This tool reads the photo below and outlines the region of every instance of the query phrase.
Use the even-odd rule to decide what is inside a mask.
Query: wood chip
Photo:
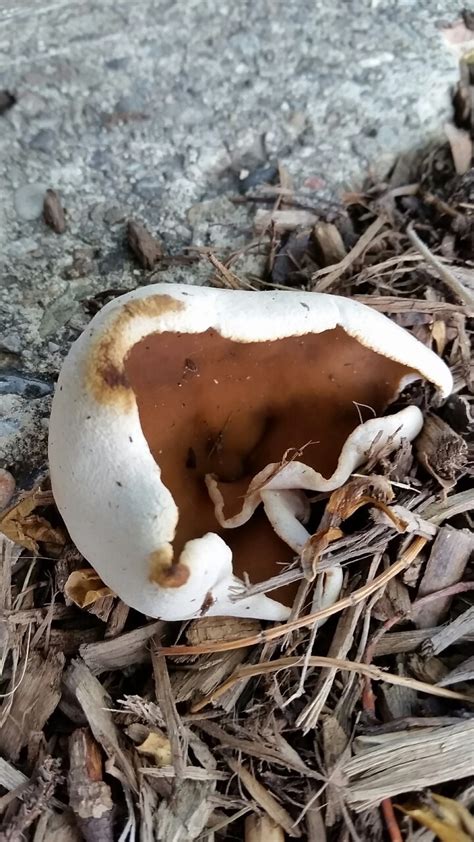
[[[27,782],[28,780],[27,776],[17,769],[12,765],[2,758],[0,758],[0,786],[8,791],[14,790]]]
[[[154,635],[163,633],[165,625],[161,620],[118,636],[95,643],[86,643],[80,647],[80,655],[93,674],[97,675],[108,670],[119,670],[128,666],[146,663],[151,660],[150,641]]]
[[[474,680],[474,656],[471,656],[446,674],[438,683],[441,686],[450,686],[457,683],[465,682]]]
[[[309,211],[301,209],[279,210],[270,211],[258,209],[255,215],[254,224],[255,232],[260,235],[266,232],[272,228],[276,233],[280,234],[300,228],[305,228],[314,226],[318,220],[318,216]]]
[[[102,758],[99,746],[93,738],[89,729],[78,729],[71,734],[69,741],[69,750],[70,766],[68,776],[69,803],[77,818],[77,822],[86,842],[114,842],[113,827],[113,803],[110,787],[103,780]]]
[[[113,758],[115,762],[123,773],[132,790],[137,790],[137,783],[134,768],[130,758],[124,750],[110,710],[112,706],[112,701],[104,688],[82,660],[79,658],[72,662],[65,675],[65,686],[77,699],[88,721],[91,730],[95,738],[101,745],[108,757]]]
[[[474,536],[466,531],[454,529],[450,527],[441,527],[434,542],[418,592],[418,598],[434,593],[461,580],[468,561],[474,547]],[[414,607],[412,614],[412,619],[419,628],[425,628],[437,625],[446,615],[453,597],[444,597],[425,603],[418,608]]]
[[[450,623],[429,638],[430,642],[430,648],[433,654],[439,654],[454,643],[459,640],[468,636],[472,637],[474,634],[474,607],[470,607]]]
[[[444,128],[451,150],[456,171],[457,174],[461,175],[467,172],[471,165],[473,151],[470,133],[464,129],[460,129],[451,122],[445,123]]]
[[[24,674],[13,696],[13,706],[10,697],[4,699],[0,713],[0,752],[8,758],[14,761],[18,758],[21,748],[29,743],[32,734],[42,730],[46,722],[57,706],[61,695],[60,687],[65,661],[64,654],[50,652],[45,659],[37,650],[29,654]],[[14,676],[14,685],[25,668],[20,663],[18,674]]]
[[[171,798],[167,800],[162,800],[155,815],[154,832],[153,842],[191,842],[200,836],[205,827],[214,808],[210,800],[215,788],[215,783],[189,780],[183,780],[180,785],[175,789]]]
[[[413,652],[426,640],[430,638],[443,628],[441,627],[417,629],[407,631],[387,633],[377,642],[375,649],[375,657],[383,657],[388,655]],[[474,642],[474,633],[459,639],[465,641]]]
[[[64,233],[66,229],[66,220],[64,210],[62,206],[60,198],[57,192],[49,188],[46,192],[43,204],[43,217],[45,222],[55,233],[60,234]]]
[[[140,266],[146,270],[150,270],[154,268],[161,259],[163,255],[163,250],[161,245],[158,240],[151,235],[144,225],[133,220],[127,221],[127,239],[129,247],[135,256]]]
[[[275,823],[283,828],[288,835],[294,838],[299,838],[301,835],[301,830],[295,826],[293,819],[288,813],[276,800],[264,786],[241,764],[233,760],[227,760],[228,764],[234,773],[237,774],[243,784],[251,796],[265,812]]]
[[[152,646],[152,663],[155,685],[155,696],[166,724],[176,776],[180,777],[186,764],[187,749],[186,744],[185,731],[180,717],[177,710],[171,687],[166,660],[162,655],[157,654],[156,650]]]
[[[349,805],[358,812],[376,805],[383,799],[413,790],[417,791],[449,781],[458,780],[471,775],[474,752],[474,718],[456,725],[436,728],[421,728],[414,732],[395,732],[381,735],[357,737],[354,744],[355,755],[341,767],[347,782],[343,795]]]
[[[333,223],[323,222],[318,222],[314,227],[313,234],[316,245],[316,249],[319,263],[326,267],[331,266],[338,263],[345,258],[347,251],[338,228]]]

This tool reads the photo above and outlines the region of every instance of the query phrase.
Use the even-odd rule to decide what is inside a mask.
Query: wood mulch
[[[474,170],[455,174],[449,145],[429,151],[422,161],[416,178],[405,184],[396,167],[390,181],[344,197],[343,204],[321,207],[309,190],[298,192],[282,170],[278,186],[263,186],[235,199],[255,206],[255,232],[248,249],[267,255],[265,278],[237,274],[239,254],[196,251],[164,261],[209,261],[209,283],[230,288],[317,290],[351,296],[386,314],[444,357],[454,376],[454,393],[442,407],[429,387],[411,387],[398,402],[419,404],[427,420],[421,437],[390,456],[380,454],[352,477],[330,509],[338,509],[343,536],[318,548],[318,570],[340,563],[346,573],[340,601],[320,611],[300,558],[263,589],[298,580],[299,592],[291,620],[282,626],[249,620],[203,618],[184,625],[150,621],[101,589],[101,582],[91,573],[81,609],[71,601],[67,581],[86,564],[69,541],[52,501],[46,476],[39,488],[13,496],[9,476],[0,476],[6,508],[1,517],[0,841],[69,842],[236,840],[275,842],[296,837],[311,842],[358,840],[464,840],[473,839],[474,675],[474,581],[472,565],[472,364],[469,327],[474,313]],[[158,279],[162,248],[142,225],[128,222],[130,246],[150,279]],[[349,517],[356,495],[374,485],[388,489],[390,516],[370,504]],[[319,495],[313,507],[323,525],[329,495]]]

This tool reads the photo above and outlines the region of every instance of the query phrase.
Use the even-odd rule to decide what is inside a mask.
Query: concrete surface
[[[14,91],[19,101],[0,121],[0,465],[38,467],[44,460],[49,396],[63,353],[88,320],[83,301],[104,289],[128,289],[147,280],[124,249],[124,221],[131,213],[146,222],[172,252],[190,244],[240,244],[251,234],[251,213],[247,207],[233,205],[226,197],[236,191],[240,177],[277,158],[285,164],[298,186],[304,186],[313,201],[359,184],[368,170],[382,175],[400,152],[421,144],[441,131],[443,117],[449,113],[449,89],[457,77],[456,61],[444,45],[438,23],[456,18],[461,4],[436,0],[270,0],[49,0],[3,0],[0,10],[0,87]],[[42,197],[47,186],[58,190],[67,209],[68,229],[62,237],[55,234],[41,220]],[[164,272],[163,277],[203,282],[205,271],[180,270]],[[75,256],[83,262],[82,276],[70,271]]]

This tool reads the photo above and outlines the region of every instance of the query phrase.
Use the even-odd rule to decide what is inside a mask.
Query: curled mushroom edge
[[[381,416],[408,383],[421,378],[432,383],[443,400],[452,392],[452,376],[441,358],[381,313],[350,299],[321,293],[234,291],[174,284],[155,284],[129,293],[105,305],[70,349],[58,379],[50,418],[49,457],[53,494],[73,542],[103,580],[123,601],[147,616],[182,621],[206,615],[240,616],[279,621],[288,617],[290,600],[258,594],[233,601],[246,570],[252,582],[265,580],[300,551],[310,536],[308,492],[329,492],[341,486],[375,449],[396,450],[403,439],[414,440],[423,426],[423,415],[415,405]],[[331,600],[337,599],[337,587],[331,589]]]

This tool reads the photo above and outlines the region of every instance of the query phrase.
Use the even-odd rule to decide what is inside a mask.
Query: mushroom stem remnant
[[[194,618],[203,614],[245,616],[279,621],[288,617],[291,594],[282,590],[234,601],[230,597],[246,574],[253,583],[267,580],[304,548],[310,536],[310,493],[335,490],[378,449],[397,448],[403,438],[411,440],[422,430],[421,410],[411,405],[394,414],[382,415],[407,384],[422,377],[429,380],[445,398],[453,388],[449,370],[436,355],[383,315],[351,300],[318,293],[249,292],[160,284],[128,293],[104,307],[73,346],[61,372],[52,408],[49,450],[53,493],[73,540],[104,581],[126,603],[150,616],[173,620]]]

